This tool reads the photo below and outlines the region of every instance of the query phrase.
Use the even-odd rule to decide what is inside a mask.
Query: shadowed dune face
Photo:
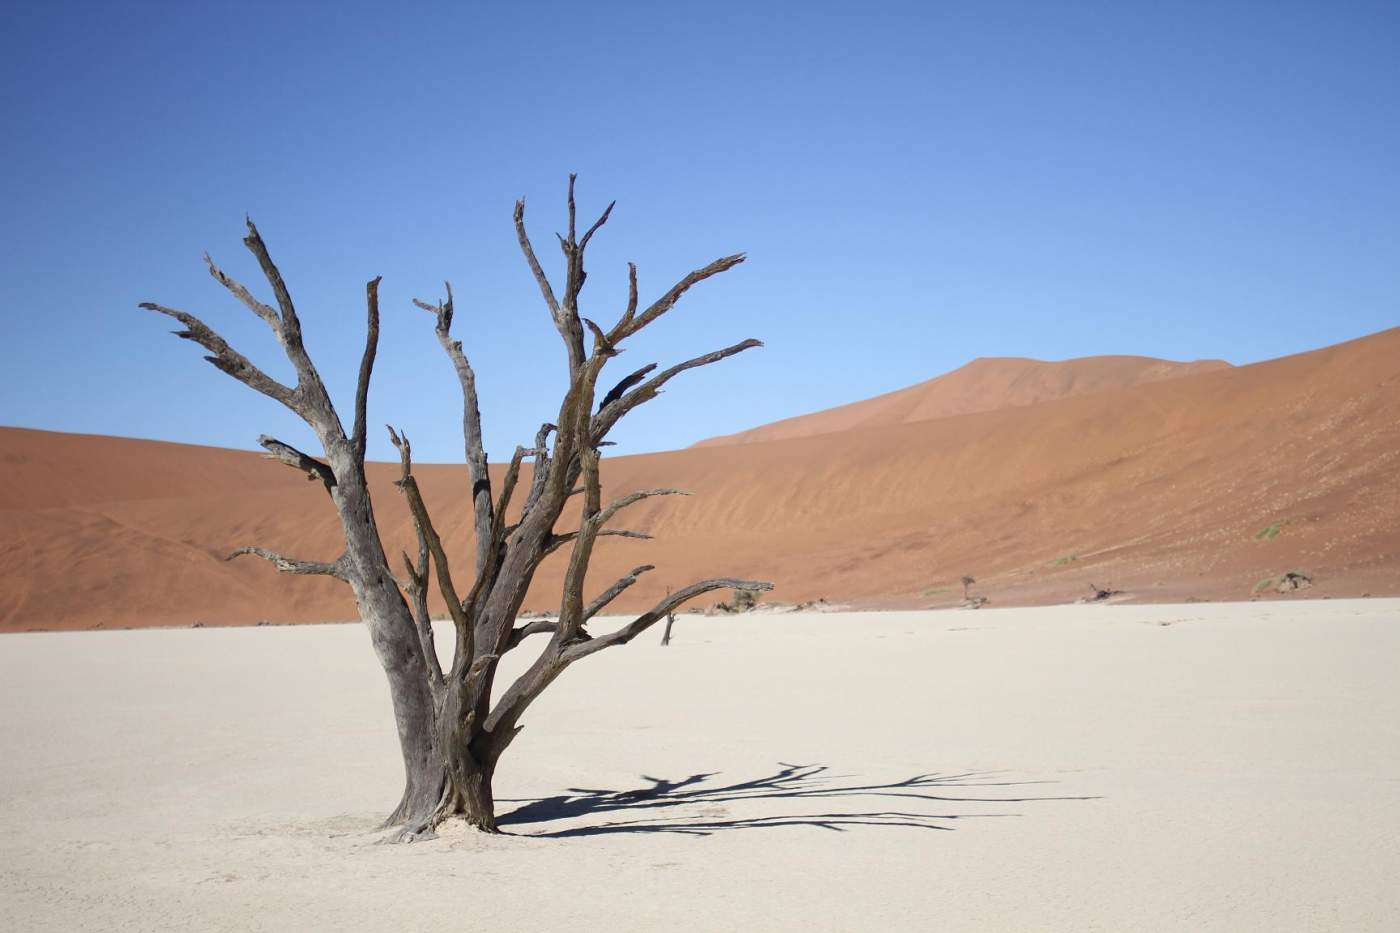
[[[971,574],[994,605],[1063,601],[1087,594],[1091,582],[1142,600],[1247,599],[1262,581],[1299,569],[1317,581],[1308,596],[1400,593],[1400,417],[1400,335],[1400,328],[1318,351],[1245,367],[1114,358],[1033,365],[1023,385],[994,380],[1000,394],[985,403],[928,383],[834,412],[868,407],[848,425],[802,436],[607,459],[602,470],[606,495],[659,484],[687,489],[692,497],[647,501],[629,513],[624,526],[655,534],[657,541],[604,540],[589,577],[596,592],[640,562],[658,565],[616,604],[621,611],[649,606],[670,587],[713,574],[775,580],[777,601],[799,602],[818,598],[874,606],[954,605],[961,601],[960,575]],[[342,549],[337,520],[321,489],[251,452],[0,428],[0,542],[7,571],[0,580],[0,626],[7,630],[342,620],[355,618],[347,589],[331,580],[280,575],[262,562],[221,560],[234,547],[256,543],[304,558],[333,559]],[[471,548],[460,467],[426,465],[415,470],[450,550],[465,563]],[[370,469],[379,520],[392,554],[411,542],[410,516],[392,484],[395,468],[382,463]],[[554,605],[565,562],[556,554],[538,576],[525,607],[549,612]],[[940,379],[970,386],[976,363]]]

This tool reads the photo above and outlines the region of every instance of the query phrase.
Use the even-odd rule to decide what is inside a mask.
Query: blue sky
[[[613,366],[679,359],[755,335],[768,347],[686,377],[618,429],[621,452],[658,449],[903,387],[983,356],[1068,357],[1112,352],[1249,362],[1350,339],[1400,322],[1400,4],[1334,3],[393,4],[9,3],[0,15],[4,224],[0,423],[251,448],[260,432],[311,443],[292,415],[215,371],[137,302],[152,299],[196,312],[277,375],[288,370],[261,324],[206,276],[203,251],[251,284],[257,270],[240,243],[245,212],[256,220],[297,297],[309,346],[346,411],[362,342],[364,281],[383,274],[384,336],[370,416],[406,427],[422,460],[460,460],[459,399],[450,366],[410,298],[437,296],[446,277],[458,292],[458,329],[478,372],[492,458],[502,458],[554,412],[562,382],[562,351],[512,238],[511,204],[525,195],[537,244],[555,272],[566,173],[577,170],[582,213],[620,204],[591,249],[585,313],[610,322],[623,306],[626,261],[638,262],[644,299],[711,258],[744,249],[750,263],[705,284]],[[389,445],[376,434],[370,455],[386,459]]]

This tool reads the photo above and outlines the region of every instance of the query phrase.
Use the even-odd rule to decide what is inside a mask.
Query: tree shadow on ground
[[[921,803],[990,804],[1023,804],[1032,802],[1092,800],[1098,797],[1031,795],[1016,791],[987,792],[977,788],[1012,788],[1057,783],[1043,780],[999,780],[999,772],[928,773],[889,783],[866,783],[829,774],[828,766],[782,764],[772,775],[732,784],[709,783],[719,772],[696,773],[676,781],[642,775],[649,786],[625,790],[570,788],[567,794],[517,801],[521,806],[497,818],[502,828],[613,814],[629,817],[559,829],[526,830],[528,836],[561,837],[654,832],[707,835],[723,830],[808,826],[838,831],[863,825],[949,831],[956,820],[1016,816],[1011,812],[975,813],[922,812]],[[824,801],[861,799],[893,802],[903,809],[866,809],[822,806],[828,812],[730,816],[727,805],[763,801]],[[955,790],[971,790],[971,795],[955,794]]]

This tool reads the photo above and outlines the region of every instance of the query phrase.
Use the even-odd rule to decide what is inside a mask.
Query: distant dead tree
[[[1097,602],[1107,600],[1113,596],[1118,595],[1120,591],[1107,587],[1101,588],[1091,582],[1088,584],[1093,594],[1087,601],[1090,602]]]
[[[288,288],[251,219],[245,241],[273,292],[276,308],[264,303],[205,257],[211,275],[270,328],[292,365],[298,380],[293,387],[271,378],[195,315],[153,303],[140,305],[180,322],[176,335],[204,347],[213,366],[293,411],[314,430],[324,454],[319,459],[268,436],[258,439],[268,456],[306,474],[326,489],[338,513],[347,546],[332,562],[293,558],[259,547],[243,547],[228,556],[253,555],[271,562],[282,572],[331,576],[349,585],[388,680],[405,769],[404,794],[384,826],[398,826],[400,840],[430,833],[442,820],[459,814],[480,830],[496,832],[492,780],[501,756],[517,736],[525,709],[571,664],[609,647],[625,644],[679,606],[702,594],[719,589],[769,590],[771,583],[724,578],[684,586],[615,631],[592,636],[587,624],[653,566],[640,565],[587,600],[586,577],[597,540],[602,536],[649,537],[611,524],[627,507],[651,497],[681,494],[674,488],[644,488],[605,502],[601,499],[599,449],[620,418],[652,399],[677,375],[762,345],[752,338],[657,371],[654,363],[638,368],[599,396],[598,379],[624,342],[665,315],[692,286],[742,263],[743,254],[727,256],[691,272],[648,306],[639,306],[636,267],[630,263],[627,307],[607,331],[580,313],[578,299],[586,278],[583,259],[589,241],[610,217],[613,203],[578,237],[573,176],[569,176],[567,236],[558,236],[566,267],[562,294],[556,293],[526,234],[523,199],[514,208],[516,238],[567,352],[568,385],[554,421],[541,425],[530,447],[517,447],[496,490],[488,473],[474,372],[451,328],[455,311],[450,283],[442,301],[414,303],[434,315],[436,335],[461,384],[467,481],[476,550],[470,585],[461,589],[413,475],[409,438],[389,428],[400,459],[399,487],[416,522],[417,556],[403,555],[404,577],[393,574],[378,529],[365,474],[366,406],[380,329],[377,277],[367,284],[367,336],[356,388],[351,429],[348,434],[303,343],[302,328]],[[523,599],[544,558],[567,547],[568,561],[557,619],[516,624]],[[539,656],[492,704],[493,685],[501,658],[536,632],[550,636]],[[439,661],[428,611],[428,592],[434,575],[455,629],[451,662],[445,669]],[[557,528],[566,505],[576,495],[583,502],[577,527]],[[529,457],[534,465],[521,503],[515,504],[522,463]]]
[[[666,613],[666,620],[661,641],[661,646],[669,646],[671,639],[671,635],[675,619],[674,608]],[[671,589],[667,587],[667,596],[669,597],[671,593]]]
[[[960,581],[963,587],[965,600],[970,598],[969,592],[970,586],[976,583],[975,577],[968,575],[963,575]]]

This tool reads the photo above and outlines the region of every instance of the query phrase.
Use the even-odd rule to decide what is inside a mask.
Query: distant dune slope
[[[1245,367],[1202,366],[1203,371],[956,415],[885,423],[787,439],[608,459],[602,469],[607,494],[660,484],[689,489],[691,498],[648,501],[629,514],[628,527],[654,533],[657,541],[610,540],[600,550],[589,581],[596,592],[639,562],[658,565],[617,604],[624,610],[649,605],[669,587],[713,574],[776,580],[774,598],[795,603],[820,597],[870,606],[952,605],[959,601],[958,577],[971,573],[994,604],[1062,601],[1086,594],[1090,582],[1119,589],[1138,600],[1247,599],[1263,581],[1295,568],[1311,574],[1317,585],[1298,596],[1400,594],[1400,328],[1332,347]],[[261,561],[221,559],[233,547],[256,542],[304,558],[332,559],[341,551],[335,514],[319,488],[257,454],[152,442],[0,428],[0,629],[344,620],[355,616],[346,588],[330,580],[279,575]],[[471,551],[459,466],[423,466],[419,479],[451,550],[465,560]],[[378,516],[393,553],[410,541],[411,525],[387,464],[372,467]],[[563,569],[562,553],[542,570],[526,608],[552,609]]]
[[[698,442],[696,447],[742,444],[816,435],[852,429],[901,424],[1026,405],[1228,368],[1230,364],[1221,360],[1178,362],[1138,356],[1103,356],[1051,362],[1022,358],[979,358],[958,369],[910,387],[876,397]]]

